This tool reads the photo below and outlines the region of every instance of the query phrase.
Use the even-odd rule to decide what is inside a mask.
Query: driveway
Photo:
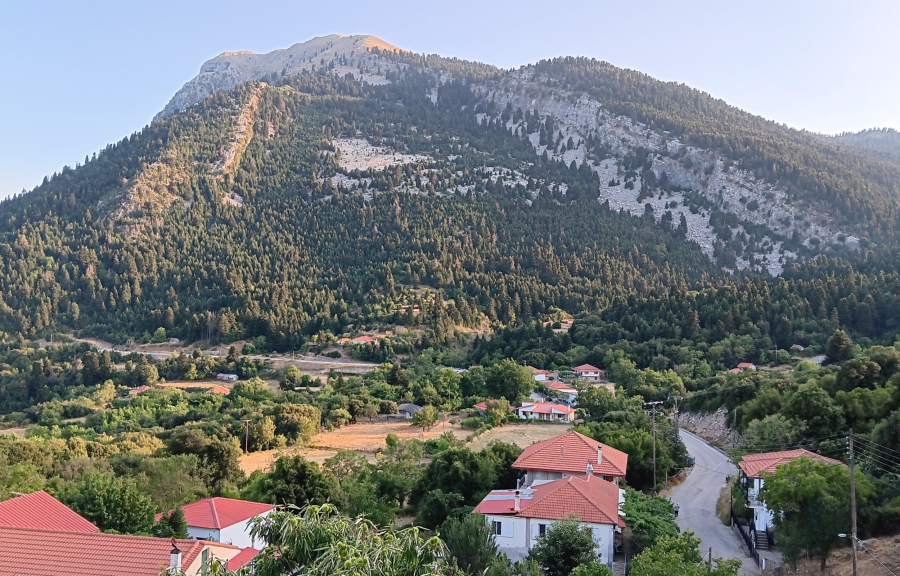
[[[676,521],[682,531],[690,530],[701,539],[700,552],[706,556],[711,546],[714,557],[742,559],[743,564],[742,574],[757,574],[758,570],[754,561],[743,548],[739,535],[729,527],[723,525],[715,513],[716,505],[721,490],[725,485],[726,475],[737,475],[737,468],[725,454],[714,448],[697,436],[681,429],[682,438],[689,452],[695,459],[695,465],[684,482],[673,489],[670,494],[670,500],[680,506],[679,515]]]

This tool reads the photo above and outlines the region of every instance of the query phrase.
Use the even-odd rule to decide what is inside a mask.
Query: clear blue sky
[[[374,35],[408,50],[465,58],[511,67],[558,55],[586,55],[698,88],[751,112],[800,128],[829,133],[887,126],[900,129],[900,3],[896,0],[680,0],[408,1],[390,0],[200,1],[186,0],[53,2],[9,0],[0,9],[0,79],[0,197],[37,185],[43,177],[145,126],[182,84],[194,76],[203,62],[223,51],[246,50],[265,52],[329,33]]]

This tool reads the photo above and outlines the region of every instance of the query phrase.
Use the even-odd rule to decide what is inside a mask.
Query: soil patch
[[[401,440],[418,439],[423,441],[436,438],[447,432],[452,432],[456,437],[464,440],[470,432],[461,428],[458,424],[443,424],[439,422],[428,430],[423,432],[421,428],[414,427],[407,421],[390,422],[358,423],[346,426],[330,431],[320,433],[313,438],[310,445],[316,448],[357,450],[363,452],[373,452],[386,447],[385,439],[388,434],[393,433]]]
[[[516,444],[523,449],[535,443],[561,435],[569,430],[570,426],[562,424],[506,424],[501,427],[489,430],[472,441],[469,447],[474,451],[480,451],[492,441],[499,441]]]

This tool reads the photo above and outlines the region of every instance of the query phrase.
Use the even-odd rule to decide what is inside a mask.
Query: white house
[[[605,372],[598,368],[588,364],[582,365],[572,369],[576,377],[592,382],[599,382],[606,379]]]
[[[533,368],[532,373],[533,379],[538,382],[545,382],[552,379],[552,375],[549,371]]]
[[[237,374],[221,373],[217,373],[217,379],[221,381],[230,382],[237,382],[238,378]]]
[[[474,509],[474,513],[481,513],[492,528],[499,548],[515,561],[525,557],[541,535],[555,522],[575,516],[582,525],[592,530],[597,552],[601,562],[612,568],[614,553],[614,533],[625,526],[619,511],[622,497],[618,486],[589,474],[580,477],[572,476],[519,490],[493,490]]]
[[[415,413],[422,409],[422,407],[418,405],[411,403],[406,403],[398,405],[398,412],[403,415],[407,419],[411,419]]]
[[[560,382],[546,382],[546,387],[560,397],[560,400],[571,406],[577,405],[578,390],[567,384]]]
[[[836,460],[822,456],[804,449],[745,455],[738,464],[741,470],[740,484],[747,498],[749,508],[753,509],[754,522],[753,529],[756,533],[757,545],[761,546],[761,540],[765,539],[767,528],[772,525],[774,517],[773,512],[767,509],[763,503],[758,500],[759,492],[764,484],[764,475],[769,474],[774,474],[779,466],[803,457],[808,457],[821,462],[837,465],[842,463]],[[766,539],[765,546],[769,545]]]
[[[238,547],[260,549],[267,544],[253,538],[250,533],[252,519],[256,517],[266,517],[275,507],[267,504],[220,497],[214,497],[197,501],[182,507],[187,525],[187,531],[190,538],[214,541],[233,545]],[[157,514],[157,522],[163,514]]]
[[[571,423],[575,417],[576,410],[570,406],[562,404],[523,402],[521,407],[516,408],[516,412],[519,417],[549,421],[556,421],[566,423]]]
[[[566,477],[584,475],[589,466],[594,475],[617,485],[626,474],[628,455],[612,447],[602,444],[575,431],[570,431],[561,435],[532,445],[526,448],[513,464],[512,468],[523,471],[525,476],[519,486],[532,486]]]

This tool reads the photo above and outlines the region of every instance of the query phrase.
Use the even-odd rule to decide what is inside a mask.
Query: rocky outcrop
[[[383,83],[387,80],[380,74],[359,70],[359,65],[367,60],[369,54],[375,49],[382,51],[402,51],[397,47],[370,35],[343,36],[334,34],[295,44],[289,48],[262,54],[247,51],[225,52],[203,64],[199,74],[183,86],[157,116],[162,117],[183,110],[220,90],[228,90],[243,82],[265,79],[268,75],[295,74],[326,65],[335,72],[352,64],[358,68],[343,70],[343,72],[356,72],[362,79],[371,83]]]

